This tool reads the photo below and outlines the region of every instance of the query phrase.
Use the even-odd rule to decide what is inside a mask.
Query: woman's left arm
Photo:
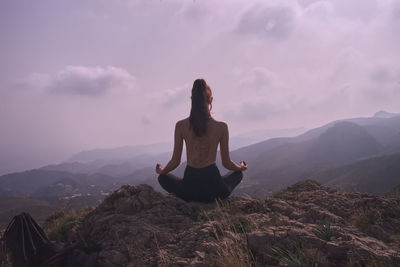
[[[180,122],[177,122],[175,127],[174,140],[174,149],[173,154],[171,159],[168,163],[165,168],[161,169],[160,174],[166,174],[178,167],[181,161],[181,158],[183,146],[183,137],[180,125]]]

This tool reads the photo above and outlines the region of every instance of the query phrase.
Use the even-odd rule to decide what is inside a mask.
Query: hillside
[[[341,164],[359,159],[364,157],[368,157],[383,152],[384,149],[380,143],[362,127],[354,123],[344,121],[337,123],[323,132],[307,152],[307,158],[312,162],[326,164]]]
[[[323,186],[312,180],[305,180],[287,188],[283,191],[265,199],[256,199],[240,197],[233,197],[215,204],[187,203],[171,195],[160,194],[147,185],[131,186],[124,186],[107,197],[100,205],[80,219],[71,231],[64,232],[62,239],[76,242],[73,248],[66,251],[57,259],[65,265],[78,256],[83,261],[96,259],[96,266],[302,266],[364,266],[372,264],[376,266],[394,266],[400,259],[400,198],[386,198],[364,194],[339,192]],[[52,237],[63,224],[71,221],[67,212],[62,217],[59,213],[46,221],[46,231]]]
[[[335,187],[347,191],[363,192],[380,195],[384,194],[396,186],[400,184],[400,154],[395,154],[391,155],[386,155],[367,159],[343,166],[321,171],[317,171],[309,177],[316,180],[327,186]]]
[[[379,111],[373,117],[363,118],[353,118],[334,121],[294,137],[285,137],[273,138],[237,149],[232,152],[232,158],[237,161],[245,160],[254,168],[249,168],[248,176],[250,180],[273,179],[272,175],[278,179],[285,181],[285,186],[304,177],[302,173],[305,169],[324,166],[328,164],[335,165],[346,164],[364,157],[369,157],[378,153],[382,154],[400,152],[400,115]],[[126,176],[136,171],[151,167],[152,169],[155,162],[167,163],[171,156],[171,152],[156,153],[157,149],[160,151],[172,149],[172,144],[157,144],[155,145],[148,145],[107,149],[101,149],[81,152],[71,157],[70,161],[55,165],[44,166],[42,170],[50,170],[90,174],[99,173],[115,177]],[[237,147],[237,138],[233,137],[230,142],[231,149]],[[282,175],[281,168],[291,170],[288,176]],[[269,177],[265,177],[265,173],[273,173]],[[183,170],[178,170],[177,174],[183,174]],[[185,152],[181,161],[185,160]],[[269,185],[274,185],[273,180]]]
[[[250,166],[246,174],[246,181],[240,190],[243,193],[259,197],[266,194],[265,190],[259,188],[265,188],[271,191],[276,191],[295,182],[308,177],[316,169],[332,167],[356,161],[365,158],[374,156],[384,152],[384,147],[371,135],[361,126],[351,122],[338,122],[325,130],[317,137],[304,141],[299,141],[295,139],[280,139],[270,140],[263,143],[239,150],[232,153],[232,157],[236,160],[249,158],[248,165]]]
[[[313,129],[295,137],[274,138],[235,150],[231,154],[231,158],[237,162],[245,160],[249,167],[241,184],[233,193],[238,196],[245,195],[262,198],[300,180],[311,177],[326,184],[352,191],[360,191],[378,194],[382,194],[395,185],[398,168],[387,169],[385,161],[379,160],[380,156],[400,153],[400,115],[378,112],[375,116],[367,118],[354,118],[331,122],[318,128]],[[7,197],[29,198],[48,203],[54,208],[67,203],[76,208],[95,205],[108,193],[125,184],[136,185],[142,183],[150,184],[156,190],[163,192],[157,181],[157,176],[154,171],[154,163],[159,162],[165,165],[171,157],[171,153],[153,154],[161,147],[166,148],[165,144],[89,151],[80,153],[71,158],[72,161],[56,165],[49,165],[39,169],[0,176],[0,196]],[[183,157],[181,166],[172,172],[182,178],[186,164]],[[0,209],[0,221],[6,221],[12,214],[5,210]],[[218,155],[217,164],[222,174],[228,171],[223,168]],[[371,158],[368,162],[358,164],[356,163]],[[24,199],[20,202],[28,204]],[[373,162],[372,157],[378,160]]]
[[[102,150],[100,159],[96,159],[96,152],[91,159],[92,152],[83,153],[88,156],[88,161],[79,161],[80,157],[76,157],[77,161],[70,161],[55,165],[50,165],[40,168],[40,170],[59,171],[68,172],[78,174],[102,174],[114,177],[119,177],[128,175],[138,170],[149,167],[151,165],[153,168],[153,163],[159,161],[164,162],[170,159],[171,152],[167,152],[159,154],[145,154],[133,155],[130,157],[124,154],[120,155],[111,150]],[[109,158],[107,158],[107,152],[110,152]],[[120,158],[112,158],[113,156],[117,157],[119,155]],[[76,158],[72,157],[72,159]]]
[[[22,196],[40,195],[40,191],[46,192],[53,194],[55,194],[62,191],[62,187],[69,185],[72,193],[82,194],[93,193],[99,193],[103,191],[108,191],[109,189],[115,181],[113,177],[101,174],[90,174],[72,173],[60,171],[55,171],[43,170],[37,169],[39,170],[33,170],[0,176],[0,188],[2,188],[4,195],[21,197]],[[55,191],[49,191],[49,189],[54,187]],[[47,193],[43,195],[47,197]],[[64,197],[64,194],[59,195]]]
[[[142,155],[153,155],[163,153],[171,150],[171,143],[156,143],[158,144],[141,145],[131,146],[127,146],[114,148],[89,150],[80,152],[72,156],[69,160],[71,162],[90,162],[98,160],[103,161],[117,161],[125,159],[130,159]]]
[[[58,208],[67,205],[77,209],[98,205],[104,198],[106,194],[116,189],[124,183],[115,181],[113,177],[100,174],[95,174],[91,175],[85,174],[76,174],[58,171],[34,170],[6,175],[0,177],[0,229],[5,227],[12,217],[23,211],[30,212],[39,222],[43,222],[46,217],[52,212]]]
[[[14,197],[8,197],[0,196],[0,230],[5,228],[14,216],[22,212],[27,212],[31,214],[38,222],[43,223],[46,217],[47,217],[56,210],[56,207],[52,205],[46,200],[32,198]]]

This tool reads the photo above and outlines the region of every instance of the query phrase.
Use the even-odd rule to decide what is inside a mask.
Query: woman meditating
[[[221,121],[218,121],[211,117],[210,111],[212,107],[211,103],[213,99],[210,87],[207,84],[204,79],[197,79],[193,84],[191,100],[191,111],[189,117],[176,123],[174,138],[174,149],[172,157],[164,169],[158,162],[156,166],[156,171],[159,175],[158,180],[161,186],[167,191],[187,201],[211,202],[217,199],[227,198],[232,192],[235,187],[239,184],[243,177],[242,171],[247,169],[246,163],[242,160],[239,166],[231,160],[229,154],[229,134],[227,124]],[[187,165],[185,170],[183,179],[177,177],[169,172],[179,166],[183,147],[183,140],[186,144],[187,158]],[[224,167],[232,171],[226,175],[221,177],[220,173],[216,165],[216,159],[218,144],[220,145],[222,163]]]

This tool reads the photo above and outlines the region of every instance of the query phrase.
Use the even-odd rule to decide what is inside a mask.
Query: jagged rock
[[[306,179],[308,180],[303,180],[287,188],[286,191],[294,193],[298,193],[310,191],[320,190],[321,188],[321,184],[314,180],[312,180]]]
[[[321,266],[342,266],[352,264],[366,265],[371,260],[377,265],[386,265],[399,260],[400,244],[398,237],[400,233],[400,199],[377,197],[364,194],[339,192],[323,186],[312,180],[306,180],[296,184],[277,194],[264,200],[239,197],[233,197],[213,204],[188,203],[171,195],[166,195],[156,192],[148,185],[124,186],[110,195],[99,206],[86,216],[72,234],[70,238],[89,247],[98,247],[98,266],[233,266],[239,263],[258,266],[272,265],[281,266],[291,259],[306,264],[317,263]]]
[[[152,187],[145,184],[143,184],[136,187],[132,187],[128,185],[123,186],[119,189],[115,191],[98,206],[97,211],[101,212],[105,212],[110,211],[114,213],[123,214],[133,214],[137,212],[151,208],[159,202],[162,201],[163,197],[161,193],[154,191]]]

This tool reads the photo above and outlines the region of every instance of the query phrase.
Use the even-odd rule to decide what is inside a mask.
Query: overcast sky
[[[191,85],[196,78],[204,78],[212,88],[214,97],[213,114],[216,119],[227,121],[232,135],[259,129],[315,127],[336,119],[361,116],[370,116],[378,110],[400,113],[400,0],[299,0],[295,1],[205,0],[0,0],[0,162],[2,169],[17,170],[19,161],[30,161],[32,166],[63,160],[74,153],[86,149],[153,143],[172,140],[174,123],[189,115]]]

